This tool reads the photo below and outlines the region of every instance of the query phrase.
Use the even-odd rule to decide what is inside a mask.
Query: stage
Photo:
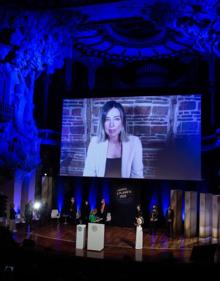
[[[168,238],[164,230],[158,230],[157,234],[151,235],[147,229],[143,228],[143,249],[137,250],[135,248],[135,239],[136,231],[135,227],[131,228],[125,227],[110,226],[110,225],[105,226],[105,237],[104,250],[100,251],[90,251],[86,249],[76,249],[76,226],[70,224],[52,223],[45,225],[40,225],[37,221],[33,226],[33,231],[29,234],[25,234],[25,226],[21,223],[17,228],[17,232],[13,234],[15,241],[21,244],[23,243],[24,239],[30,239],[34,241],[36,248],[50,250],[59,253],[78,257],[102,259],[121,260],[127,259],[138,262],[150,261],[157,262],[165,260],[170,260],[182,263],[190,263],[192,251],[194,246],[205,245],[213,245],[216,243],[210,239],[206,240],[202,240],[197,237],[193,238],[185,238],[181,235],[174,238]]]
[[[135,237],[136,233],[135,228],[121,227],[106,225],[105,230],[105,238],[104,249],[101,251],[90,251],[86,249],[80,250],[76,249],[76,226],[61,223],[51,222],[45,225],[39,225],[39,222],[33,222],[33,229],[31,233],[26,234],[25,229],[25,224],[17,223],[17,232],[13,233],[14,245],[7,235],[1,235],[5,240],[1,239],[0,248],[1,252],[0,259],[0,276],[6,277],[8,273],[11,279],[6,280],[48,280],[61,281],[77,280],[81,281],[94,280],[104,280],[109,281],[134,279],[138,276],[154,276],[155,279],[163,277],[172,280],[187,279],[193,274],[198,279],[203,280],[207,280],[207,273],[210,279],[219,273],[219,247],[212,241],[201,241],[197,238],[189,239],[180,236],[170,240],[161,229],[157,234],[152,236],[148,233],[148,229],[144,229],[143,234],[143,249],[139,250],[135,250]],[[196,251],[194,247],[198,247]]]

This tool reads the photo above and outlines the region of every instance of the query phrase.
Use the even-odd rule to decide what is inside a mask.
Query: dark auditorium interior
[[[204,278],[212,280],[219,273],[220,251],[220,109],[220,4],[217,0],[8,0],[0,0],[0,280],[46,280],[63,281],[112,280],[117,279],[161,277],[171,280],[185,279],[195,276],[197,280]],[[114,106],[104,112],[108,101],[116,102]],[[120,131],[114,139],[115,124],[120,124]],[[106,161],[104,166],[98,167],[100,161]],[[119,116],[113,116],[111,112],[118,112]],[[87,200],[88,208],[83,204]]]

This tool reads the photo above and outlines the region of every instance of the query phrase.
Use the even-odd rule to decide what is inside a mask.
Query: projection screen
[[[201,94],[180,95],[112,97],[100,98],[68,99],[63,100],[60,166],[60,175],[65,176],[79,176],[125,178],[165,179],[186,180],[201,180]]]

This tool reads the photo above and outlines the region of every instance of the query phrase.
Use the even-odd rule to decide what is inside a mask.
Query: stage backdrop
[[[139,188],[125,185],[117,185],[119,186],[114,186],[112,187],[110,192],[111,204],[111,209],[112,225],[123,226],[134,226],[135,218],[136,206],[139,202],[140,196]]]

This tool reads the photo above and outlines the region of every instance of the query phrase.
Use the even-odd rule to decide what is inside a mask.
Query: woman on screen
[[[88,148],[83,175],[84,176],[113,177],[118,178],[118,177],[129,178],[143,178],[143,166],[142,145],[140,139],[137,137],[132,135],[128,135],[126,131],[126,118],[124,109],[122,105],[115,101],[109,101],[104,104],[101,110],[98,131],[98,135],[92,138]]]

